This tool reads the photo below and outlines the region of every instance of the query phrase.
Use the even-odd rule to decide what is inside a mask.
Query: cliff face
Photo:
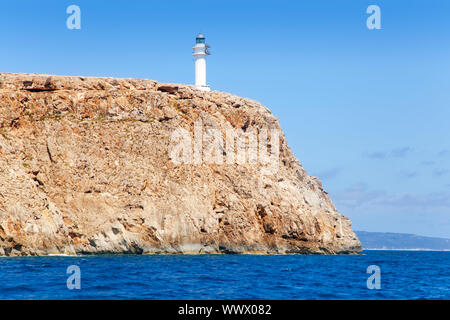
[[[200,149],[194,133],[206,135],[209,129],[216,129],[224,135],[226,131],[262,134],[266,130],[280,130],[278,121],[265,107],[254,101],[219,92],[201,92],[190,86],[163,84],[147,80],[69,77],[2,73],[0,77],[0,255],[27,255],[99,253],[354,253],[361,250],[360,242],[352,231],[349,219],[339,214],[318,179],[308,176],[289,148],[281,132],[278,146],[275,140],[268,141],[268,150],[278,156],[276,166],[269,170],[261,161],[243,161],[239,164],[206,160],[205,136],[200,140],[204,145]],[[193,149],[182,162],[177,157],[177,142],[175,132],[188,133],[185,142],[192,138]],[[225,144],[218,144],[224,160],[230,153]],[[250,141],[240,149],[251,146]]]

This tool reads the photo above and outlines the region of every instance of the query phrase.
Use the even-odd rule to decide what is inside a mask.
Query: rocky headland
[[[352,230],[350,220],[338,213],[328,195],[317,178],[308,175],[291,151],[282,132],[279,139],[277,172],[261,174],[263,164],[255,163],[232,164],[222,163],[180,163],[170,158],[171,136],[178,128],[193,133],[195,123],[201,121],[204,130],[215,128],[224,132],[228,129],[259,132],[264,128],[280,130],[279,122],[268,109],[255,101],[216,91],[204,92],[187,85],[164,84],[149,80],[53,76],[45,75],[0,73],[0,256],[64,254],[136,253],[260,253],[264,254],[307,253],[333,254],[359,253],[361,244]]]

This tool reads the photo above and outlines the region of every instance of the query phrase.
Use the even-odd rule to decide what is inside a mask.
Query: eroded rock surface
[[[277,173],[262,175],[259,164],[175,164],[170,158],[171,133],[179,127],[193,133],[194,123],[200,119],[206,128],[246,130],[280,129],[278,121],[267,108],[254,101],[219,92],[203,92],[186,85],[163,84],[148,80],[74,77],[0,73],[0,255],[30,255],[98,253],[355,253],[361,250],[360,242],[352,231],[350,220],[338,213],[318,179],[308,175],[293,154],[281,133],[279,148],[279,167]]]

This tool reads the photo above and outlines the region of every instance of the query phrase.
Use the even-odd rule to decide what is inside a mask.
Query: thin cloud
[[[441,177],[448,174],[449,172],[450,174],[450,170],[444,169],[437,169],[433,171],[433,176],[437,177]]]
[[[390,153],[393,157],[402,158],[403,158],[409,154],[412,150],[410,147],[400,147],[402,148],[398,148],[391,151]]]
[[[430,208],[441,207],[450,208],[450,193],[436,192],[435,193],[421,194],[412,194],[394,195],[380,201],[379,204],[405,208],[415,207]]]
[[[405,146],[406,147],[401,147],[393,149],[389,151],[381,151],[369,152],[365,154],[368,158],[377,160],[381,159],[390,158],[388,157],[402,158],[406,157],[409,153],[411,153],[413,149],[411,147]]]
[[[386,153],[382,152],[375,152],[371,153],[367,153],[366,155],[368,155],[366,156],[372,159],[382,159],[386,158]]]
[[[441,208],[450,209],[450,192],[437,192],[424,194],[416,193],[403,193],[397,194],[389,193],[383,190],[370,190],[365,183],[361,183],[352,186],[340,192],[334,194],[333,199],[337,206],[338,207],[356,208],[375,207],[394,207],[400,209],[414,209],[419,207],[424,209],[435,208]]]
[[[336,177],[341,173],[342,169],[337,167],[333,168],[326,170],[312,175],[319,177],[322,180],[328,180],[332,179]]]
[[[438,154],[439,157],[443,157],[448,155],[449,153],[450,155],[450,151],[448,149],[445,149],[441,150]]]
[[[402,172],[400,175],[404,178],[410,179],[418,176],[420,174],[416,171],[412,171],[408,172]]]
[[[337,205],[345,207],[355,208],[370,204],[375,199],[386,196],[386,191],[370,191],[366,183],[362,182],[351,186],[340,192],[337,192],[333,198]]]

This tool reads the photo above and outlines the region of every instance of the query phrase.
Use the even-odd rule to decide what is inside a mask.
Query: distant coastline
[[[364,248],[363,251],[421,251],[434,252],[432,251],[439,252],[450,252],[450,249],[435,249],[417,248],[413,249],[403,248],[394,249],[382,248]]]
[[[402,233],[378,232],[355,231],[362,244],[364,250],[373,250],[406,251],[450,251],[450,239],[444,238],[420,236],[418,235]]]

